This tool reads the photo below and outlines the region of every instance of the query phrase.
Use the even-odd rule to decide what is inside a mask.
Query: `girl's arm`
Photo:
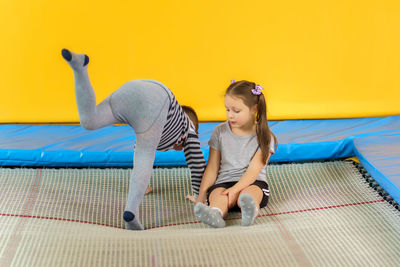
[[[225,190],[223,194],[237,194],[250,185],[255,182],[260,172],[265,166],[265,165],[262,160],[261,150],[258,150],[250,162],[248,167],[246,171],[238,182],[232,187]],[[271,154],[270,152],[267,159],[267,164],[271,155]]]
[[[200,142],[197,133],[188,132],[188,137],[184,145],[184,149],[185,159],[190,170],[191,174],[191,182],[194,195],[197,196],[199,193],[199,189],[202,177],[206,166],[203,154],[200,146]]]
[[[203,202],[203,204],[206,200],[207,190],[215,183],[218,173],[220,165],[221,157],[221,152],[210,147],[209,154],[209,159],[204,173],[202,179],[200,187],[199,195],[197,199],[197,202]]]

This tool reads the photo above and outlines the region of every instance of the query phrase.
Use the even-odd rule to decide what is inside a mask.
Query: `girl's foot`
[[[225,222],[220,211],[220,210],[212,208],[203,204],[203,203],[200,202],[195,205],[194,209],[194,213],[197,219],[206,224],[211,226],[215,228],[221,228],[225,227]]]
[[[125,222],[126,228],[128,230],[143,230],[145,229],[133,213],[129,211],[125,211],[123,215],[123,218]]]
[[[251,195],[247,194],[241,194],[240,197],[240,202],[242,218],[242,223],[241,221],[242,226],[248,226],[252,225],[254,221],[257,216],[258,212],[255,202]]]
[[[61,53],[63,57],[70,65],[73,69],[78,69],[78,68],[87,66],[89,62],[89,58],[87,55],[83,54],[77,54],[70,51],[66,49],[62,49]]]

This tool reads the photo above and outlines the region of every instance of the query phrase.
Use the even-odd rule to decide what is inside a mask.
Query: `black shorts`
[[[261,202],[260,204],[260,208],[262,208],[266,206],[268,202],[269,198],[269,192],[268,185],[266,182],[257,180],[251,185],[255,185],[257,186],[261,189],[263,193],[263,197]],[[225,182],[227,183],[223,183],[215,184],[208,189],[207,194],[207,202],[209,202],[209,196],[214,189],[219,188],[221,187],[226,189],[231,187],[235,185],[238,182]],[[240,208],[236,205],[231,209],[229,210],[233,211],[240,211]]]

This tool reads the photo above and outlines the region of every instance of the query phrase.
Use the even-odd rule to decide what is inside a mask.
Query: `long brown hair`
[[[277,148],[277,141],[276,137],[270,130],[268,125],[267,116],[266,102],[263,93],[256,95],[252,93],[252,90],[256,88],[256,83],[243,80],[232,83],[227,89],[225,95],[228,95],[238,97],[243,100],[244,104],[251,109],[255,105],[257,105],[256,122],[256,131],[258,144],[261,150],[263,162],[266,164],[268,159],[270,143],[272,142],[271,138],[273,138],[275,149]]]

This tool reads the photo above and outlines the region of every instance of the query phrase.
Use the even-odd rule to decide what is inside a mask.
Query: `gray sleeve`
[[[210,147],[216,150],[221,151],[220,136],[220,128],[218,125],[214,130],[208,143]]]

